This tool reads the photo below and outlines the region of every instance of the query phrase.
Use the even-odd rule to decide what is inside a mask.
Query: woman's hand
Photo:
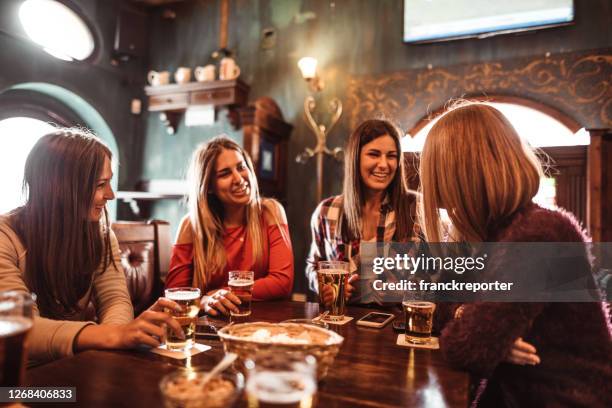
[[[156,348],[162,344],[166,336],[166,327],[170,327],[180,338],[184,338],[184,334],[180,324],[167,313],[163,309],[180,311],[181,307],[177,303],[165,298],[159,298],[151,307],[142,313],[130,323],[120,325],[106,324],[86,326],[79,334],[75,341],[75,349],[80,351],[90,349],[122,349],[133,348],[143,344]]]
[[[331,284],[328,283],[321,285],[319,297],[324,305],[329,306],[333,303],[336,298],[337,292]],[[345,300],[348,301],[355,290],[353,284],[358,278],[358,274],[353,274],[348,278],[346,283],[344,292]]]
[[[536,350],[534,346],[524,341],[519,337],[514,343],[504,361],[514,364],[521,365],[535,365],[540,363],[540,357],[536,354]]]
[[[164,309],[170,309],[179,312],[182,310],[180,305],[173,301],[166,298],[159,298],[150,308],[144,311],[135,319],[130,323],[123,326],[119,338],[119,348],[132,348],[141,344],[157,347],[162,344],[166,336],[166,325],[174,331],[176,335],[183,339],[184,333],[178,321],[172,318],[170,314],[165,312]]]
[[[201,301],[201,309],[212,316],[216,316],[220,314],[229,315],[231,311],[237,313],[239,312],[237,305],[241,304],[241,300],[227,289],[220,289],[208,292],[208,296],[204,296]]]
[[[347,281],[346,287],[345,290],[345,297],[346,301],[348,301],[355,290],[355,286],[352,284],[355,282],[359,279],[359,275],[357,274],[352,274]]]

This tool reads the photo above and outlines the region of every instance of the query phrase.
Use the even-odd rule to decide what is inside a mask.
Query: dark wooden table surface
[[[364,328],[355,324],[356,319],[366,314],[370,309],[350,307],[347,314],[356,318],[343,326],[330,326],[344,337],[345,341],[326,379],[319,384],[318,407],[464,407],[468,405],[468,374],[450,368],[444,361],[439,351],[405,348],[396,345],[397,334],[390,325],[382,329]],[[185,366],[188,361],[169,358],[143,351],[90,351],[28,370],[26,377],[29,386],[76,386],[77,403],[65,404],[72,407],[141,407],[154,408],[163,406],[158,385],[161,378],[178,367]],[[285,302],[263,302],[253,304],[253,312],[250,321],[270,321],[277,322],[291,318],[313,317],[318,314],[318,305],[311,303]],[[212,346],[211,350],[192,356],[190,364],[194,366],[211,367],[222,358],[223,350],[219,340],[206,340],[201,342]]]

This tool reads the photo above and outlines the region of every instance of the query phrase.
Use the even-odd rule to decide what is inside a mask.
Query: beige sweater
[[[111,246],[116,270],[112,264],[102,273],[101,267],[94,273],[91,286],[83,298],[79,301],[79,305],[83,307],[93,301],[100,324],[124,324],[130,322],[133,318],[133,309],[127,289],[125,277],[121,263],[118,242],[111,230]],[[89,321],[85,321],[84,313],[75,314],[70,316],[64,316],[65,320],[54,320],[41,317],[36,306],[34,312],[34,324],[28,340],[28,350],[30,362],[36,364],[72,355],[73,351],[73,343],[77,335],[84,327],[96,323]],[[14,290],[19,291],[30,292],[22,278],[25,271],[26,250],[15,232],[11,227],[6,216],[0,216],[0,291]]]

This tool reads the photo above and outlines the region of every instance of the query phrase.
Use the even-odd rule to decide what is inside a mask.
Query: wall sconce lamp
[[[307,148],[296,157],[296,161],[301,164],[305,164],[311,157],[316,156],[317,166],[317,203],[322,200],[323,178],[323,155],[326,154],[331,156],[339,162],[343,160],[343,152],[341,148],[337,147],[331,150],[326,145],[326,140],[329,133],[338,121],[342,113],[342,103],[338,98],[334,97],[329,103],[331,118],[328,126],[317,123],[313,116],[316,107],[316,103],[313,95],[308,95],[304,102],[304,112],[307,124],[315,135],[317,144],[313,149]],[[324,88],[324,84],[317,74],[317,59],[310,57],[305,57],[299,60],[298,65],[304,79],[307,81],[310,91],[314,93],[319,92]]]

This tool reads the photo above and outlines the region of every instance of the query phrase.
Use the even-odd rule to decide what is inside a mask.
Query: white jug
[[[216,69],[215,65],[210,64],[203,67],[199,66],[194,69],[194,76],[198,82],[211,81],[215,81],[215,73]]]
[[[226,57],[221,59],[219,76],[221,80],[229,80],[237,78],[240,74],[240,68],[232,58]]]
[[[165,85],[169,83],[169,72],[167,71],[161,71],[159,72],[152,70],[148,72],[147,77],[148,81],[152,87],[153,86]]]

